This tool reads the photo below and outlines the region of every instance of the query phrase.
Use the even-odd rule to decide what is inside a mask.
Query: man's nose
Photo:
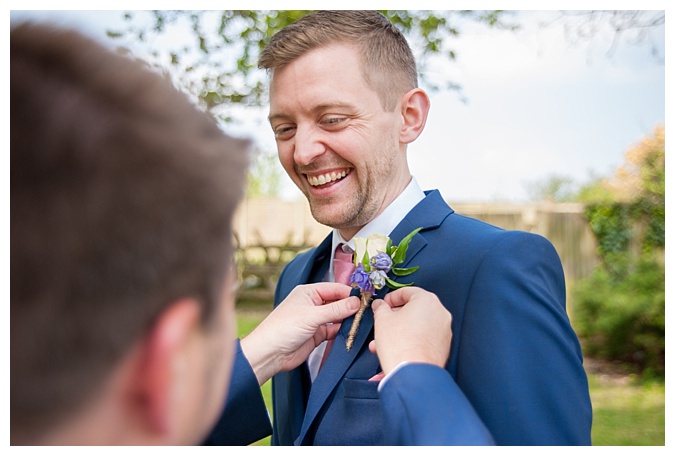
[[[305,166],[313,162],[316,158],[324,153],[326,149],[324,144],[322,132],[313,126],[308,126],[302,127],[298,126],[296,131],[294,147],[294,160],[297,164]]]

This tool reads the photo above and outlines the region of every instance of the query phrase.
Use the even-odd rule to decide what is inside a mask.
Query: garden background
[[[548,2],[546,7],[567,9],[536,11],[524,2],[508,2],[512,10],[390,10],[382,11],[408,36],[421,69],[420,85],[431,94],[432,108],[425,132],[409,149],[411,169],[424,188],[439,188],[454,210],[506,228],[538,232],[551,240],[561,256],[567,277],[569,315],[582,343],[594,410],[593,445],[665,445],[665,1],[615,2],[621,10],[590,10],[602,2]],[[78,11],[79,3],[60,2],[58,11],[49,2],[9,1],[10,21],[31,19],[73,26],[111,46],[148,62],[222,122],[225,131],[254,139],[255,149],[247,194],[237,216],[238,261],[242,284],[238,305],[239,335],[246,335],[271,309],[271,294],[279,271],[295,254],[318,243],[328,231],[313,221],[306,205],[278,165],[273,138],[266,120],[266,74],[256,68],[257,53],[272,33],[302,15],[315,5],[291,2],[299,10],[142,11],[142,2],[97,2],[98,11]],[[269,383],[261,388],[269,404]],[[267,7],[248,0],[246,8]],[[437,6],[418,1],[416,8]],[[341,7],[365,7],[342,2]]]

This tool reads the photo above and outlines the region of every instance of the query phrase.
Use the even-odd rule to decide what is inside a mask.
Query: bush
[[[645,139],[626,153],[626,162],[613,176],[583,189],[579,196],[587,204],[585,214],[590,226],[596,237],[601,264],[590,277],[578,283],[573,292],[576,299],[575,320],[582,343],[588,354],[629,363],[645,373],[662,376],[665,368],[665,128],[658,126],[651,137]]]
[[[644,258],[630,264],[621,279],[604,268],[599,268],[589,277],[579,282],[574,291],[577,306],[575,310],[575,324],[587,354],[626,363],[643,372],[647,372],[661,377],[665,371],[665,267],[661,262]]]

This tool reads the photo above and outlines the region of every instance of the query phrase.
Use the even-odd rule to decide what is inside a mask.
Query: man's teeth
[[[343,171],[339,172],[332,172],[317,176],[308,176],[308,180],[311,186],[318,186],[326,184],[331,182],[336,181],[341,179],[347,175],[347,171]]]

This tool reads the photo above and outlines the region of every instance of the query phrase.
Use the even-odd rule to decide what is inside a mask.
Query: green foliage
[[[665,134],[659,126],[651,138],[646,139],[638,146],[628,151],[626,165],[619,169],[613,179],[600,182],[586,192],[586,196],[597,197],[587,205],[586,216],[598,243],[598,250],[602,264],[590,277],[578,283],[574,291],[576,305],[575,322],[587,353],[628,363],[643,371],[648,371],[655,375],[663,375],[665,367],[665,268],[664,259],[665,235]]]
[[[623,277],[626,267],[626,253],[633,234],[632,224],[630,218],[630,209],[626,204],[609,202],[601,204],[587,205],[585,214],[590,224],[591,229],[595,235],[598,242],[598,250],[606,269],[610,271],[615,277]]]
[[[408,246],[414,235],[415,235],[422,229],[421,227],[414,230],[402,239],[398,246],[391,248],[391,251],[386,252],[391,256],[393,264],[396,265],[404,262],[407,252]]]
[[[646,226],[642,245],[643,251],[647,254],[665,248],[665,199],[661,202],[653,202],[646,199],[640,199],[634,207],[634,209],[639,214],[638,217],[646,221]]]
[[[599,252],[605,268],[616,278],[622,278],[627,271],[626,267],[632,258],[647,256],[660,256],[665,246],[665,133],[663,127],[657,127],[652,137],[647,138],[638,145],[627,152],[625,165],[618,169],[614,177],[600,182],[586,188],[582,194],[587,204],[585,215],[597,239]]]
[[[279,162],[275,154],[266,154],[261,151],[257,151],[253,158],[249,172],[247,184],[247,191],[246,193],[248,197],[275,196],[279,194],[281,177],[282,173]]]
[[[312,11],[303,10],[272,10],[164,11],[130,11],[123,14],[127,26],[125,30],[108,30],[108,36],[114,39],[147,46],[158,61],[157,65],[172,68],[175,84],[197,97],[206,109],[219,111],[232,104],[247,106],[259,106],[265,103],[266,84],[265,73],[257,69],[258,56],[271,36],[284,27]],[[489,26],[516,30],[517,26],[505,23],[504,18],[509,13],[501,11],[438,11],[384,10],[380,11],[405,33],[417,57],[421,80],[431,89],[438,88],[424,76],[428,56],[437,55],[452,61],[457,55],[448,46],[449,39],[459,36],[461,26],[471,21]],[[181,31],[189,39],[178,44],[158,46],[158,43],[171,34],[177,36]],[[228,113],[214,112],[221,120],[229,121]],[[446,88],[458,88],[457,84],[447,80]]]
[[[423,227],[419,227],[411,232],[402,239],[398,246],[391,246],[391,239],[387,244],[387,254],[392,258],[392,273],[399,277],[403,277],[411,274],[419,269],[419,266],[416,266],[408,268],[397,268],[396,265],[403,263],[405,260],[409,244],[412,239]],[[414,283],[400,283],[387,277],[385,280],[388,287],[394,290],[408,286],[412,286]]]
[[[604,268],[599,268],[587,279],[578,284],[575,290],[575,302],[579,304],[575,309],[575,326],[582,341],[587,354],[630,364],[642,371],[649,370],[655,375],[663,375],[665,367],[665,267],[659,261],[642,259],[630,265],[630,272],[625,274],[625,278],[618,279]]]
[[[538,201],[567,202],[575,200],[575,182],[571,177],[562,175],[552,174],[542,179],[528,183],[528,192],[533,200]]]
[[[592,183],[582,187],[576,195],[575,194],[574,200],[581,202],[598,203],[602,202],[611,203],[615,198],[611,190],[601,185],[602,180],[596,179]]]

